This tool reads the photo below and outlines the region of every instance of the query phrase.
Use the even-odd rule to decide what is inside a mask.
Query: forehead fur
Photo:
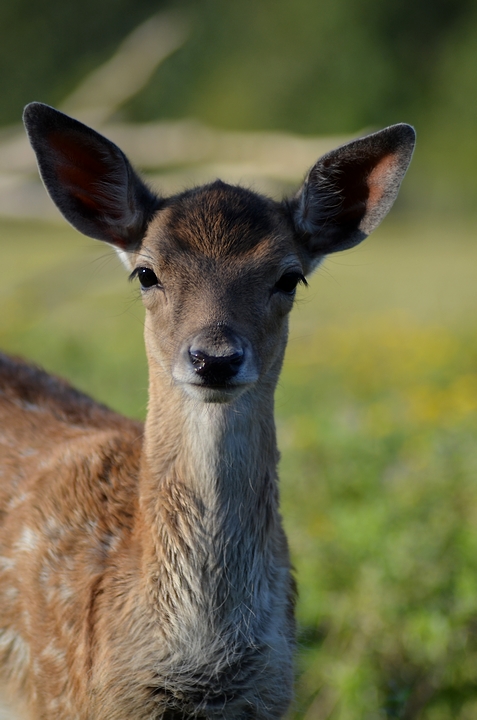
[[[217,181],[212,184],[189,190],[166,201],[161,223],[164,233],[184,250],[197,252],[212,257],[218,257],[224,254],[231,255],[244,254],[256,247],[264,238],[276,235],[280,221],[276,203],[247,189]]]

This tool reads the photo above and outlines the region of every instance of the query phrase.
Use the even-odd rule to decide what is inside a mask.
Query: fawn
[[[327,254],[357,245],[378,225],[393,203],[412,155],[416,135],[410,125],[398,124],[327,153],[314,165],[296,196],[281,203],[220,181],[164,199],[146,187],[117,146],[90,128],[48,106],[34,102],[25,109],[24,120],[45,186],[65,218],[83,233],[113,245],[140,284],[146,312],[145,343],[149,366],[149,400],[146,424],[128,420],[32,365],[2,355],[0,362],[0,508],[0,654],[5,695],[20,717],[38,720],[270,719],[283,717],[291,701],[295,587],[278,506],[277,451],[273,411],[274,393],[287,341],[288,319],[296,289]]]

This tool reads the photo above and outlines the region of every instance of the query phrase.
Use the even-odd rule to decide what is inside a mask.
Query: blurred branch
[[[219,163],[223,165],[243,165],[254,173],[265,174],[285,180],[294,180],[301,179],[308,168],[322,154],[336,145],[346,140],[342,137],[307,138],[287,133],[269,132],[235,132],[212,129],[192,120],[184,120],[167,123],[163,122],[140,125],[111,125],[103,128],[108,137],[118,144],[139,167],[148,170],[169,166]]]
[[[97,126],[103,124],[119,107],[136,94],[147,84],[158,65],[183,44],[187,36],[187,29],[185,19],[175,13],[168,12],[155,15],[139,26],[124,40],[112,58],[88,75],[79,86],[60,106],[61,110],[89,124]]]

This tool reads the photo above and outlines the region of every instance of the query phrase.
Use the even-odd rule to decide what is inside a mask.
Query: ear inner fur
[[[135,173],[122,151],[113,143],[83,124],[41,103],[32,103],[25,109],[24,120],[32,146],[36,153],[41,177],[51,197],[66,219],[79,231],[91,237],[108,242],[121,250],[132,251],[140,244],[149,221],[159,206],[159,200]]]
[[[302,188],[290,206],[296,230],[301,235],[304,248],[308,254],[313,268],[327,254],[352,247],[360,242],[377,227],[392,206],[412,156],[415,140],[414,130],[408,125],[400,124],[347,144],[323,156],[311,170]]]

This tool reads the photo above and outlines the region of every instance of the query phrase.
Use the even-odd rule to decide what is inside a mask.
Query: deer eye
[[[301,273],[295,272],[287,272],[278,280],[274,287],[274,292],[279,292],[291,296],[295,294],[296,289],[297,285],[301,282],[307,285],[306,279]]]
[[[156,286],[162,287],[155,273],[149,268],[143,267],[139,267],[134,270],[130,277],[131,280],[137,276],[140,282],[141,288],[146,289]]]

